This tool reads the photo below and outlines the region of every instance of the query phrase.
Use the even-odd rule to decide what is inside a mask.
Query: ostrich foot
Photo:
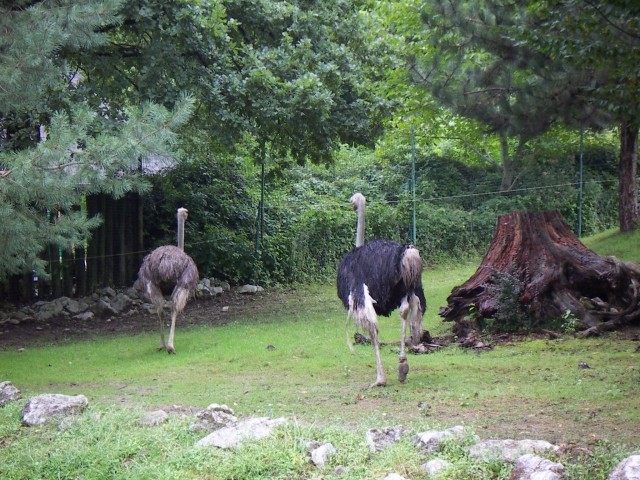
[[[385,387],[386,385],[386,379],[382,378],[383,379],[377,379],[376,382],[375,382],[370,385],[369,384],[369,389],[376,387]]]
[[[167,346],[166,349],[168,354],[176,354],[175,348],[172,346]]]
[[[406,357],[400,357],[399,361],[398,372],[398,380],[402,383],[406,382],[407,375],[409,371],[409,365],[407,361]]]

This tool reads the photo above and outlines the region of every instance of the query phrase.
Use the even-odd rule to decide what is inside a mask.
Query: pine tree
[[[124,106],[115,117],[107,118],[88,106],[87,98],[79,95],[77,86],[83,79],[65,60],[68,52],[85,53],[104,44],[105,38],[100,32],[105,26],[118,24],[117,12],[122,2],[115,0],[67,0],[35,1],[22,0],[17,2],[0,1],[0,116],[0,279],[19,273],[35,272],[40,275],[46,274],[44,262],[38,257],[47,244],[67,250],[85,241],[100,222],[99,218],[87,218],[81,207],[83,195],[102,192],[118,197],[129,191],[145,189],[145,182],[136,172],[140,157],[154,155],[171,155],[176,139],[175,130],[190,117],[193,101],[185,96],[172,110],[151,103],[135,106]]]
[[[527,47],[520,32],[535,29],[536,18],[525,3],[500,0],[469,1],[465,0],[447,1],[436,0],[423,8],[422,18],[428,32],[429,45],[427,55],[413,57],[411,65],[414,80],[426,86],[442,104],[460,115],[479,121],[486,126],[488,132],[498,136],[501,147],[501,159],[503,172],[501,189],[506,192],[515,186],[519,166],[529,141],[547,131],[556,122],[587,126],[600,126],[605,120],[602,114],[582,93],[585,85],[598,80],[592,74],[574,69],[554,60],[544,51]]]

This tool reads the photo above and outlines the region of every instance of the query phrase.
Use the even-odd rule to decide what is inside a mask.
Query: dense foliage
[[[616,224],[619,199],[638,209],[632,188],[617,193],[623,178],[636,185],[637,157],[630,156],[619,174],[616,159],[621,149],[616,130],[585,130],[582,201],[578,182],[579,126],[608,127],[624,119],[623,138],[632,142],[637,130],[631,105],[637,98],[633,61],[623,56],[636,50],[637,12],[629,2],[608,2],[602,9],[573,2],[528,2],[524,5],[504,0],[415,2],[227,0],[43,1],[0,2],[0,23],[5,33],[0,41],[0,198],[0,280],[12,274],[46,270],[39,256],[46,243],[66,249],[84,242],[101,219],[85,217],[83,196],[99,192],[118,197],[130,191],[145,192],[145,246],[174,242],[175,208],[183,206],[190,210],[185,244],[204,274],[235,282],[281,283],[332,278],[338,260],[353,244],[355,217],[347,201],[356,190],[368,196],[367,237],[410,241],[415,226],[417,244],[429,264],[481,254],[491,238],[496,217],[513,209],[558,209],[573,228],[580,216],[584,235]],[[156,157],[174,166],[153,178],[135,174],[140,160]],[[614,61],[599,60],[591,71],[591,60],[610,50]],[[544,27],[554,34],[543,39],[535,33]],[[415,193],[411,190],[413,157],[415,161]],[[618,44],[613,27],[625,29]],[[600,37],[603,20],[613,22]],[[555,15],[563,7],[570,16]]]
[[[199,161],[182,165],[170,174],[158,177],[148,201],[147,233],[158,244],[174,241],[175,208],[188,204],[190,212],[185,243],[204,274],[235,283],[255,281],[267,284],[313,281],[332,281],[338,261],[354,244],[356,217],[348,201],[355,190],[367,195],[366,239],[387,238],[409,243],[412,202],[408,187],[411,167],[409,155],[398,161],[376,157],[366,150],[344,147],[336,164],[328,168],[321,166],[289,167],[286,177],[279,174],[279,165],[275,162],[267,167],[265,187],[265,220],[263,236],[257,219],[260,195],[260,170],[248,159],[231,158],[210,163]],[[508,194],[500,193],[500,174],[430,153],[416,154],[416,243],[428,265],[460,261],[483,254],[492,238],[497,217],[516,209],[543,210],[558,209],[573,230],[577,230],[579,192],[576,180],[579,162],[556,157],[550,151],[524,173],[520,181],[521,188]],[[582,234],[593,234],[616,224],[616,149],[601,138],[588,140],[583,156]]]

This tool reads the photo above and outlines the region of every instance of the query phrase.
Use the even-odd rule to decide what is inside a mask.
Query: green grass
[[[418,431],[464,424],[482,438],[536,438],[558,443],[576,443],[587,448],[578,460],[564,459],[569,478],[606,478],[613,465],[636,448],[640,438],[640,372],[636,342],[617,337],[581,340],[569,336],[556,340],[528,339],[481,353],[450,347],[433,354],[409,357],[411,368],[407,384],[399,384],[395,378],[397,345],[382,348],[389,384],[386,388],[366,389],[375,377],[375,363],[370,346],[357,346],[355,355],[348,350],[344,337],[346,314],[331,285],[298,288],[281,303],[265,303],[265,310],[220,327],[177,328],[175,357],[156,352],[157,333],[115,336],[59,345],[0,352],[0,381],[9,380],[22,391],[24,399],[0,409],[0,478],[171,478],[210,479],[259,478],[331,478],[336,465],[347,467],[343,478],[381,478],[392,470],[412,479],[426,478],[418,466],[428,459],[406,440],[381,454],[370,456],[363,435],[368,428],[402,424]],[[175,412],[166,425],[152,428],[135,427],[135,421],[144,410],[163,408],[180,413],[182,407],[204,407],[212,403],[226,403],[241,417],[254,415],[287,416],[292,422],[280,431],[276,442],[258,442],[230,452],[195,449],[194,444],[202,436],[189,431],[190,418]],[[22,428],[18,413],[29,396],[41,393],[85,394],[91,403],[87,412],[61,430],[55,426]],[[423,277],[429,305],[424,326],[434,335],[448,335],[451,326],[436,315],[452,288],[464,282],[475,270],[476,264],[428,270]],[[472,462],[458,443],[436,455],[454,462],[454,468],[442,478],[509,478],[510,465]],[[637,258],[637,235],[606,234],[584,241],[591,249],[625,259]],[[325,470],[318,470],[307,462],[304,445],[308,439],[333,442],[339,453]],[[398,339],[400,323],[396,314],[380,320],[380,337],[384,342]],[[580,370],[577,363],[585,361],[593,368]]]
[[[622,234],[616,229],[611,229],[593,236],[583,239],[583,243],[589,248],[604,256],[615,256],[623,260],[633,262],[640,263],[640,230],[630,233]]]

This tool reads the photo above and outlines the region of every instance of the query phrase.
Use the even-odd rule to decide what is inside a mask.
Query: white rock
[[[155,410],[157,411],[146,412],[138,421],[139,425],[147,427],[156,426],[166,422],[169,416],[165,411],[161,410]]]
[[[620,462],[608,478],[608,480],[640,480],[640,454],[634,454]]]
[[[434,453],[441,443],[451,438],[461,438],[465,435],[464,426],[456,426],[443,431],[434,430],[423,432],[413,436],[412,439],[422,447],[427,453]]]
[[[0,408],[6,405],[12,401],[17,400],[21,398],[21,393],[12,383],[8,381],[0,382]]]
[[[512,475],[512,480],[559,480],[564,474],[564,467],[561,463],[556,463],[533,454],[525,454],[516,460],[514,471]]]
[[[450,462],[440,459],[433,459],[422,465],[421,468],[430,476],[435,476],[447,469],[451,466]]]
[[[88,406],[88,399],[83,395],[70,396],[59,394],[44,394],[29,398],[21,413],[22,423],[28,426],[39,425],[44,424],[58,417],[72,415],[80,413]]]
[[[330,457],[336,453],[336,449],[331,443],[327,443],[320,446],[312,450],[311,455],[311,459],[314,464],[319,467],[323,467],[328,461]]]
[[[542,440],[518,440],[507,439],[505,440],[489,440],[483,441],[471,446],[469,453],[473,457],[477,458],[501,460],[502,461],[514,462],[521,456],[527,454],[550,452],[555,452],[560,448],[550,443]]]
[[[225,427],[215,431],[197,442],[196,446],[212,446],[225,449],[234,447],[247,440],[258,440],[272,435],[274,431],[277,427],[286,423],[286,418],[281,418],[271,419],[267,417],[256,417],[241,421],[234,425]]]

